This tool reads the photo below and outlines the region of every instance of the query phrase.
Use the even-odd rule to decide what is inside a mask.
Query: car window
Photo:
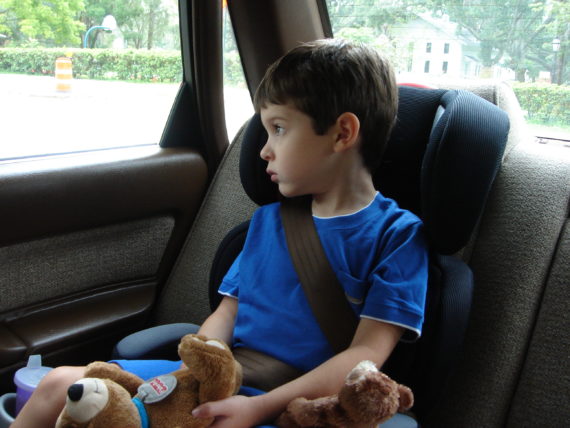
[[[0,0],[0,160],[32,156],[128,146],[158,144],[166,121],[182,79],[182,71],[177,0],[52,0],[48,2],[22,2],[18,0]]]
[[[391,59],[397,71],[398,81],[404,83],[419,83],[428,85],[438,82],[491,79],[507,82],[513,87],[532,130],[541,142],[549,141],[565,145],[570,138],[570,41],[570,4],[565,0],[518,0],[510,3],[500,0],[473,1],[437,0],[327,0],[327,6],[335,37],[361,41],[375,46]]]
[[[223,56],[224,95],[225,115],[227,132],[229,141],[231,142],[239,129],[254,113],[251,97],[248,89],[244,74],[240,55],[238,50],[230,17],[225,0],[223,0]]]

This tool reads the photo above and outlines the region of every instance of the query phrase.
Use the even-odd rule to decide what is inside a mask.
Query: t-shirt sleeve
[[[242,254],[241,251],[230,267],[228,271],[224,277],[218,291],[219,294],[235,298],[239,298],[239,266]]]
[[[373,319],[398,325],[406,328],[403,340],[414,341],[420,336],[423,322],[427,287],[428,265],[428,254],[427,247],[423,233],[422,223],[418,221],[409,225],[393,236],[382,250],[380,261],[369,277],[370,287],[361,313],[361,317]]]

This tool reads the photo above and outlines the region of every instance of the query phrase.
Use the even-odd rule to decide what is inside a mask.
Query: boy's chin
[[[283,186],[279,185],[279,190],[281,194],[282,195],[287,198],[291,198],[304,195],[308,193],[304,192],[303,192],[298,189],[294,189],[288,186]]]
[[[308,195],[312,194],[311,187],[305,183],[297,185],[289,182],[288,183],[280,182],[276,184],[278,184],[278,188],[281,195],[287,198],[291,198]]]

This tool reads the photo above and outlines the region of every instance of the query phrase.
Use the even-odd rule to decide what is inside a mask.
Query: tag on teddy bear
[[[150,404],[162,401],[175,390],[177,383],[177,379],[172,375],[164,375],[152,379],[139,386],[137,392],[137,396],[144,404]]]

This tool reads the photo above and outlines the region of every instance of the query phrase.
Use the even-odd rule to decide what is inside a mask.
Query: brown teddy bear
[[[180,357],[187,367],[147,382],[113,364],[98,362],[87,365],[85,377],[69,387],[66,404],[56,423],[56,428],[196,428],[208,427],[212,423],[212,419],[198,419],[193,417],[191,413],[194,408],[202,403],[226,398],[236,393],[241,385],[242,377],[241,366],[234,358],[226,344],[217,340],[207,340],[204,336],[188,335],[181,339],[178,350]]]
[[[277,425],[282,428],[330,427],[373,428],[392,417],[396,412],[408,410],[412,407],[414,398],[412,392],[408,387],[398,384],[386,375],[378,370],[375,364],[369,361],[362,361],[347,375],[344,385],[338,394],[313,400],[298,398],[290,402],[286,410],[277,420]]]
[[[236,393],[241,385],[242,371],[240,364],[235,360],[229,348],[223,342],[196,335],[187,335],[180,341],[179,355],[187,367],[147,382],[113,364],[98,362],[87,365],[85,377],[69,387],[66,405],[56,422],[56,428],[202,428],[210,425],[213,419],[196,419],[190,412],[201,403],[223,399]],[[292,401],[276,422],[280,428],[330,427],[371,428],[388,419],[397,412],[409,409],[413,404],[413,395],[410,389],[395,382],[383,373],[370,361],[363,361],[348,374],[344,385],[338,394],[313,400],[298,398]]]

